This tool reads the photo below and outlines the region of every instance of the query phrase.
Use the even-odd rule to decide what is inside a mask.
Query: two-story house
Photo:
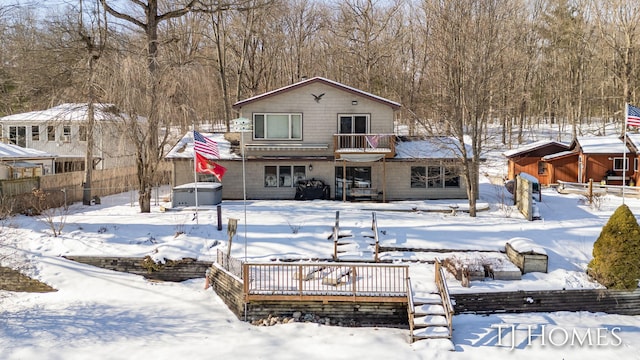
[[[338,200],[368,199],[385,200],[454,198],[467,198],[464,181],[460,175],[459,152],[450,138],[434,138],[414,139],[398,136],[395,131],[396,116],[401,104],[321,77],[315,77],[234,103],[233,108],[251,124],[251,131],[244,133],[226,134],[224,141],[221,134],[204,134],[213,138],[231,151],[221,151],[218,163],[228,169],[223,182],[223,199],[241,199],[245,190],[248,199],[294,199],[298,181],[305,179],[321,180],[330,187],[330,198]],[[194,181],[192,144],[187,146],[191,135],[187,135],[166,157],[173,162],[173,186]],[[244,144],[245,173],[246,183],[243,190],[241,151],[239,144]]]
[[[87,126],[88,118],[88,107],[86,103],[67,103],[45,110],[9,115],[0,118],[0,134],[3,142],[16,145],[25,148],[35,149],[56,155],[55,164],[55,173],[83,170],[85,158],[88,134]],[[111,105],[105,104],[95,104],[95,123],[93,131],[94,149],[94,169],[101,170],[135,165],[134,149],[132,144],[122,134],[122,116],[115,111]]]

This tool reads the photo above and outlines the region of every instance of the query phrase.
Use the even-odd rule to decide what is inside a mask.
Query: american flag
[[[629,104],[627,104],[627,112],[626,125],[629,126],[639,127],[640,125],[640,108],[638,108]]]
[[[194,130],[194,147],[195,153],[205,156],[208,155],[212,156],[215,158],[219,158],[219,154],[217,142],[214,141],[204,136],[198,132]]]

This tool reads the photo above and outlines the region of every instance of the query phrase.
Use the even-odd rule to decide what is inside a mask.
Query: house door
[[[352,200],[350,188],[371,188],[371,167],[355,166],[354,167],[348,166],[346,169],[346,176],[343,176],[343,167],[335,167],[336,180],[335,183],[335,200],[343,200],[343,189],[346,189],[346,200]]]
[[[366,134],[368,130],[368,116],[364,115],[339,115],[338,134]],[[340,136],[340,148],[350,148],[357,147],[355,137],[351,136]]]

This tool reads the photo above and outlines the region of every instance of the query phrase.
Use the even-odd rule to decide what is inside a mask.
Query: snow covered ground
[[[0,292],[0,359],[173,359],[189,357],[193,359],[351,359],[357,357],[372,359],[499,359],[505,358],[532,359],[640,359],[640,317],[581,312],[537,313],[533,314],[455,315],[453,336],[456,352],[445,351],[434,341],[408,342],[408,330],[380,328],[341,328],[308,323],[295,323],[270,327],[256,327],[237,319],[211,290],[203,290],[203,278],[180,283],[153,283],[135,275],[113,272],[65,260],[60,255],[151,256],[157,259],[190,257],[212,261],[218,249],[227,250],[226,222],[230,218],[238,218],[238,234],[233,238],[232,256],[251,261],[270,261],[274,259],[330,258],[334,247],[329,237],[338,210],[343,231],[355,235],[370,231],[372,212],[376,211],[381,245],[407,248],[501,250],[509,239],[522,237],[531,239],[549,255],[549,273],[528,273],[519,281],[473,281],[468,289],[450,276],[451,292],[531,289],[598,288],[584,273],[599,231],[622,201],[620,197],[608,196],[599,210],[583,205],[580,195],[562,195],[545,188],[540,209],[542,220],[530,222],[507,206],[503,188],[483,179],[479,213],[475,219],[460,211],[456,214],[430,211],[456,204],[464,211],[465,201],[422,201],[387,203],[346,203],[330,201],[247,201],[231,201],[222,202],[223,231],[216,230],[216,212],[209,209],[182,211],[161,211],[162,199],[169,189],[161,189],[150,214],[141,214],[132,193],[105,197],[98,206],[71,205],[61,237],[53,237],[44,222],[32,217],[18,216],[3,222],[0,251],[27,262],[27,273],[59,290],[53,293],[33,294]],[[433,266],[413,262],[410,271],[414,287],[433,288]],[[431,252],[385,252],[381,258],[399,260],[425,260],[446,254]],[[624,199],[634,213],[640,214],[640,200]]]

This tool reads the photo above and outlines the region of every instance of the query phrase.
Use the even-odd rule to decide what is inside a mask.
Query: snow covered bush
[[[602,230],[594,245],[593,252],[593,260],[589,263],[587,272],[599,282],[608,288],[619,289],[634,289],[638,287],[638,279],[640,279],[640,227],[635,217],[628,207],[623,204],[616,210]]]

